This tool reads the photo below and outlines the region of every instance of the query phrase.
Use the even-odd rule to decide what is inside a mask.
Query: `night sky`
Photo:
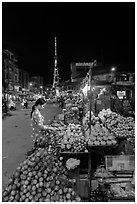
[[[18,64],[21,69],[28,71],[30,75],[40,75],[44,77],[45,83],[52,83],[53,79],[54,61],[54,38],[57,36],[58,67],[60,76],[62,81],[70,79],[70,62],[91,62],[95,60],[102,61],[103,65],[115,65],[119,71],[134,71],[135,67],[135,3],[104,2],[85,2],[40,2],[22,3],[18,2],[6,3],[2,3],[2,36],[3,48],[9,49],[17,55],[19,60]]]

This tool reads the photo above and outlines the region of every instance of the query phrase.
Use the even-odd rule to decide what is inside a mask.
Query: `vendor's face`
[[[45,105],[44,103],[42,106],[41,104],[41,109],[44,109]]]
[[[41,105],[38,105],[38,109],[40,110],[44,109],[44,106],[45,104]]]

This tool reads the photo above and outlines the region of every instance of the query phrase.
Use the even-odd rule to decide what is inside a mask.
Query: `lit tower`
[[[54,75],[53,86],[52,87],[55,91],[59,83],[59,76],[58,72],[57,59],[58,59],[57,54],[57,39],[55,36],[55,50],[54,63]]]

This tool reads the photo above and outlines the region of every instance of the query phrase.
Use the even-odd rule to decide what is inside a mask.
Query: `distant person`
[[[28,103],[27,99],[25,99],[24,104],[24,108],[28,109],[26,108],[28,108]]]
[[[123,105],[122,100],[119,99],[117,95],[116,97],[114,105],[114,108],[116,112],[117,113],[122,115],[123,113]]]
[[[35,144],[39,141],[40,137],[43,137],[43,131],[48,130],[53,130],[53,131],[56,129],[47,125],[44,125],[44,118],[41,113],[41,112],[39,111],[43,109],[46,102],[44,99],[40,98],[39,98],[32,107],[31,116],[30,114],[31,118],[32,134],[31,136],[34,143]]]
[[[2,111],[5,113],[7,113],[9,109],[8,108],[7,101],[4,99],[2,99]]]
[[[22,107],[23,109],[24,107],[25,99],[23,98],[21,103]]]
[[[15,110],[16,110],[16,105],[11,98],[10,100],[9,98],[9,109],[10,111]]]
[[[111,110],[115,112],[116,112],[115,107],[115,105],[116,95],[112,94],[110,97],[111,103]]]
[[[63,110],[64,106],[64,99],[62,95],[60,97],[60,105],[59,105]]]

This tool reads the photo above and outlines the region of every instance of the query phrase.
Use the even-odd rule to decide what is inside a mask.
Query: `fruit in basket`
[[[111,176],[113,175],[102,166],[101,166],[97,167],[97,168],[94,174],[95,177],[102,177],[106,178],[110,176]]]
[[[127,197],[126,193],[120,185],[121,184],[112,184],[110,188],[111,195],[112,194],[114,195],[112,196],[119,197]]]

